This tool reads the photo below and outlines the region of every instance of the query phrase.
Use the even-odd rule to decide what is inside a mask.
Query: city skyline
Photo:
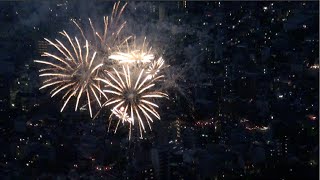
[[[42,86],[38,71],[42,68],[33,60],[43,60],[42,53],[52,51],[52,47],[44,38],[53,40],[59,37],[58,32],[66,30],[71,37],[81,38],[80,30],[71,22],[76,21],[84,29],[84,33],[92,33],[88,17],[97,29],[103,29],[103,16],[110,16],[114,2],[100,1],[44,1],[9,1],[0,3],[0,89],[1,139],[1,179],[24,178],[28,179],[65,178],[82,179],[215,179],[319,179],[319,5],[318,1],[288,2],[196,2],[184,1],[162,2],[129,2],[121,17],[127,23],[122,33],[136,36],[140,40],[145,37],[154,50],[157,57],[162,57],[168,66],[162,72],[169,79],[156,88],[167,93],[168,98],[157,102],[162,120],[154,120],[151,130],[144,133],[142,138],[139,129],[133,129],[129,141],[128,136],[128,126],[120,126],[114,134],[115,127],[111,126],[112,131],[108,132],[108,118],[111,111],[101,111],[99,115],[92,120],[87,108],[81,108],[75,113],[76,98],[70,101],[71,105],[60,112],[64,102],[58,97],[51,98],[49,94],[50,90],[38,89]],[[99,107],[92,107],[92,112],[99,112]],[[89,42],[95,41],[89,38]]]

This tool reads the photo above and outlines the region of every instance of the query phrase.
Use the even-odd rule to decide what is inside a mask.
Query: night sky
[[[137,123],[132,132],[132,138],[128,140],[129,124],[120,124],[115,134],[116,125],[108,129],[110,110],[93,105],[94,119],[89,116],[87,103],[74,112],[75,98],[70,100],[64,111],[59,112],[65,101],[60,94],[51,98],[50,88],[39,89],[43,84],[43,79],[38,76],[43,66],[33,60],[44,60],[43,54],[47,52],[60,53],[43,38],[62,40],[63,44],[68,42],[59,32],[66,31],[72,38],[76,37],[81,39],[83,35],[72,21],[77,22],[82,28],[90,44],[96,42],[97,36],[91,36],[90,18],[97,32],[103,32],[103,16],[110,16],[115,2],[102,0],[90,1],[47,1],[32,0],[28,1],[0,1],[0,175],[0,179],[180,179],[319,179],[319,1],[270,2],[204,2],[177,1],[167,2],[128,2],[118,22],[127,22],[118,37],[120,39],[131,35],[140,40],[145,37],[155,56],[164,58],[166,65],[163,71],[166,79],[154,87],[168,94],[168,98],[156,100],[161,120],[154,119],[151,130],[147,127],[141,139]],[[109,56],[109,50],[104,51],[92,46],[89,51],[98,50],[98,59],[103,56]],[[112,27],[109,32],[116,32],[116,27]],[[121,1],[120,8],[126,3]]]

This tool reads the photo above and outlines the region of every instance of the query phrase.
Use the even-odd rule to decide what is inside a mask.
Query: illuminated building
[[[47,42],[43,40],[39,40],[37,45],[39,46],[37,47],[39,56],[43,54],[44,52],[48,52],[48,43]]]
[[[177,145],[181,143],[181,135],[182,123],[180,119],[178,119],[170,123],[170,126],[168,127],[169,135],[169,143],[175,143]]]

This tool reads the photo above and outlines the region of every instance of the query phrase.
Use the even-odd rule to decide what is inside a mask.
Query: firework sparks
[[[156,77],[160,71],[164,66],[164,61],[161,56],[158,60],[152,62],[149,66],[146,73],[148,74],[148,78],[151,79]]]
[[[113,69],[113,71],[107,71],[108,79],[96,78],[103,82],[107,85],[104,90],[104,92],[112,94],[112,98],[107,101],[104,105],[107,106],[113,106],[113,109],[118,109],[116,108],[122,107],[124,113],[129,114],[131,119],[130,124],[130,132],[131,130],[131,123],[133,126],[137,120],[140,132],[140,136],[142,137],[142,131],[146,132],[145,131],[145,126],[144,119],[151,130],[151,125],[149,124],[153,122],[153,116],[160,120],[160,116],[156,109],[159,106],[153,102],[155,98],[160,98],[168,96],[165,93],[155,90],[155,82],[164,76],[158,76],[155,78],[150,79],[144,69],[138,68],[134,68],[130,70],[128,65],[123,65],[121,70]],[[120,118],[119,121],[127,121],[126,119]],[[110,115],[110,121],[112,120]]]
[[[86,96],[87,103],[90,113],[91,118],[92,116],[91,99],[93,98],[101,107],[101,98],[98,96],[102,95],[106,98],[106,96],[100,88],[98,82],[94,79],[97,75],[97,71],[103,64],[95,62],[96,52],[90,53],[88,44],[88,40],[83,48],[77,38],[75,36],[75,43],[70,37],[64,30],[61,34],[65,36],[68,40],[68,44],[73,48],[68,49],[66,45],[56,39],[55,42],[53,42],[47,39],[44,39],[57,50],[59,55],[56,55],[46,52],[41,56],[49,58],[46,60],[35,60],[36,63],[44,64],[46,67],[40,70],[41,74],[39,76],[44,78],[43,85],[40,89],[48,88],[53,87],[50,93],[52,98],[53,97],[61,92],[63,95],[64,103],[61,109],[61,113],[62,112],[72,97],[76,97],[75,111],[77,110],[82,96]]]
[[[117,117],[122,120],[123,123],[126,122],[132,123],[132,119],[125,111],[124,107],[120,107],[120,109],[116,108],[114,108],[111,110],[112,114],[113,114]]]

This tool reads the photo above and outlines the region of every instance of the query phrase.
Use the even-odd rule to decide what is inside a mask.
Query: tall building
[[[176,120],[170,123],[170,126],[168,127],[169,135],[169,143],[173,142],[174,143],[177,145],[181,143],[181,120],[179,119]]]
[[[194,129],[190,127],[187,127],[183,132],[183,136],[182,134],[183,140],[182,139],[183,143],[183,146],[188,149],[192,149],[196,147],[196,143],[197,143],[194,131]]]
[[[8,78],[4,76],[0,76],[0,95],[1,93],[0,98],[0,112],[1,114],[7,112],[10,106],[9,104],[10,100],[10,91],[9,91],[10,89],[8,88],[9,84],[9,80]]]
[[[151,151],[151,157],[154,170],[155,171],[156,179],[160,180],[165,179],[170,179],[170,169],[169,165],[170,157],[168,149],[164,146],[159,147],[161,148],[153,148]]]
[[[0,61],[0,113],[1,119],[0,121],[5,121],[9,114],[9,110],[11,106],[10,101],[10,90],[11,82],[13,78],[14,66],[12,63],[9,63],[4,61]]]

